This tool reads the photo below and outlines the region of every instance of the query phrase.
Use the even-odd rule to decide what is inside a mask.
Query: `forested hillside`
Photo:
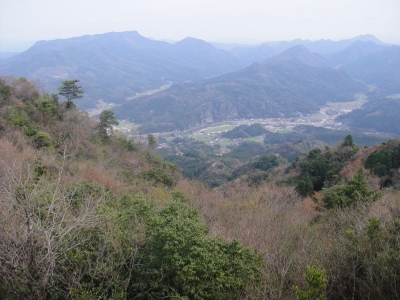
[[[62,40],[40,41],[26,51],[0,63],[0,75],[24,76],[31,79],[39,78],[48,91],[55,91],[64,79],[79,77],[85,86],[86,94],[85,101],[78,101],[79,107],[84,108],[92,108],[99,104],[106,103],[122,103],[139,93],[149,90],[155,89],[172,82],[179,82],[187,80],[198,80],[206,77],[213,76],[238,69],[244,65],[228,53],[215,48],[211,45],[199,39],[187,38],[175,44],[145,38],[135,31],[118,33],[114,32],[100,35],[90,35]]]
[[[400,97],[399,93],[394,95],[385,97],[377,97],[374,99],[363,105],[362,109],[358,109],[337,118],[337,120],[342,122],[354,128],[356,128],[371,131],[393,133],[391,134],[400,135],[400,119],[398,118],[400,111]]]
[[[262,157],[250,165],[254,171],[272,172],[272,177],[263,178],[254,186],[239,174],[235,180],[212,190],[199,182],[184,179],[176,165],[164,161],[153,153],[154,136],[148,135],[148,144],[135,138],[128,139],[112,128],[116,121],[112,112],[107,110],[100,113],[100,122],[93,120],[69,101],[62,102],[56,94],[47,95],[26,79],[1,78],[0,83],[0,299],[319,299],[396,299],[399,292],[400,255],[399,193],[395,184],[382,181],[388,172],[398,172],[398,142],[392,141],[380,147],[358,148],[349,134],[338,147],[313,150],[288,165],[273,155]],[[390,165],[384,157],[391,157]]]
[[[115,112],[119,119],[125,119],[137,123],[153,123],[157,125],[153,128],[154,132],[181,130],[201,125],[228,120],[274,117],[292,117],[301,114],[315,113],[321,107],[328,102],[349,102],[354,100],[354,93],[367,91],[366,85],[349,77],[342,71],[326,68],[312,67],[319,64],[321,57],[316,56],[306,49],[301,48],[301,54],[297,57],[298,51],[290,59],[286,56],[276,60],[272,60],[269,64],[261,64],[255,63],[245,69],[204,80],[191,83],[176,84],[164,91],[148,96],[140,97],[114,108]]]

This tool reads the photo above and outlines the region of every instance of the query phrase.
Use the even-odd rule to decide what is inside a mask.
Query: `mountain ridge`
[[[308,65],[309,66],[317,68],[326,67],[332,67],[332,62],[328,60],[328,59],[317,53],[312,52],[303,45],[297,45],[288,49],[273,57],[262,62],[264,64],[281,64],[289,60]]]
[[[289,42],[265,43],[257,47],[235,48],[228,51],[218,49],[205,41],[189,37],[173,44],[144,37],[136,31],[114,32],[48,41],[39,41],[26,51],[9,58],[0,61],[0,75],[24,76],[30,79],[39,80],[48,92],[56,92],[63,79],[78,78],[85,89],[86,93],[83,99],[79,99],[75,102],[80,107],[88,109],[104,103],[113,103],[120,104],[134,97],[139,93],[156,89],[167,84],[200,80],[239,70],[256,62],[263,62],[285,51],[293,44],[301,44],[311,51],[303,49],[303,54],[298,56],[297,60],[315,67],[327,67],[331,65],[320,55],[324,50],[330,47],[331,52],[346,45],[358,40],[370,40],[384,44],[371,35],[362,36],[336,42],[328,40],[312,41],[298,39]],[[341,69],[348,71],[345,67]]]
[[[188,80],[196,80],[234,70],[242,66],[231,55],[210,45],[204,41],[196,40],[196,47],[192,46],[194,39],[188,39],[180,43],[170,44],[166,42],[150,40],[133,31],[134,32],[112,33],[100,35],[91,35],[63,40],[41,41],[32,46],[29,50],[1,62],[0,67],[0,74],[5,75],[24,76],[30,78],[39,78],[50,90],[55,91],[63,79],[74,78],[79,78],[87,93],[85,99],[77,102],[79,106],[87,107],[94,106],[99,101],[121,103],[138,92],[156,88],[171,82],[178,82]],[[189,56],[196,49],[197,57]]]
[[[360,82],[350,78],[343,71],[326,68],[316,68],[291,59],[272,64],[263,64],[255,63],[243,69],[200,81],[176,84],[165,90],[151,95],[138,98],[114,108],[116,115],[119,119],[126,119],[139,124],[149,122],[158,124],[157,130],[165,131],[180,130],[215,122],[245,118],[288,117],[315,112],[328,101],[333,102],[343,102],[352,101],[354,93],[367,91],[367,87]]]

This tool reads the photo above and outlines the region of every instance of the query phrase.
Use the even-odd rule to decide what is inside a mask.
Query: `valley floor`
[[[193,138],[200,141],[211,144],[219,144],[225,146],[233,141],[226,139],[221,139],[220,134],[241,125],[250,125],[256,123],[260,123],[268,130],[272,132],[282,133],[282,134],[291,132],[294,127],[300,125],[308,125],[340,130],[347,130],[348,128],[342,123],[335,121],[335,118],[339,116],[360,108],[363,104],[367,102],[365,94],[356,94],[353,102],[329,103],[320,109],[318,113],[311,115],[300,115],[296,118],[276,118],[254,119],[240,119],[210,124],[191,129],[186,131],[178,132],[154,133],[155,136],[171,140],[177,137]],[[130,133],[137,136],[142,134],[138,130],[138,125],[124,121],[120,121],[120,125],[117,129],[125,133]],[[262,137],[256,137],[251,140],[258,142],[263,142]],[[160,148],[168,145],[160,143]]]

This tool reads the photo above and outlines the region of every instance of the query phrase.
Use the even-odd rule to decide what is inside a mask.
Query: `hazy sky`
[[[179,40],[189,36],[211,41],[222,39],[241,42],[245,39],[255,42],[287,40],[298,38],[315,40],[323,38],[337,40],[348,38],[363,34],[372,34],[385,42],[400,44],[400,0],[244,0],[67,0],[0,0],[0,51],[24,51],[28,44],[38,40],[46,40],[117,31],[125,31],[136,30],[142,35],[159,39]]]

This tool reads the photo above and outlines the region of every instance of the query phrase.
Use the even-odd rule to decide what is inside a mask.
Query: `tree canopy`
[[[72,102],[73,99],[82,98],[84,91],[81,86],[76,85],[79,81],[78,79],[74,79],[72,80],[66,80],[62,82],[62,84],[58,89],[59,93],[58,94],[67,98],[67,104],[71,102]]]
[[[100,122],[100,133],[105,136],[108,130],[111,131],[112,129],[112,125],[119,125],[119,123],[116,119],[113,111],[109,110],[103,110],[100,114],[99,118]]]

